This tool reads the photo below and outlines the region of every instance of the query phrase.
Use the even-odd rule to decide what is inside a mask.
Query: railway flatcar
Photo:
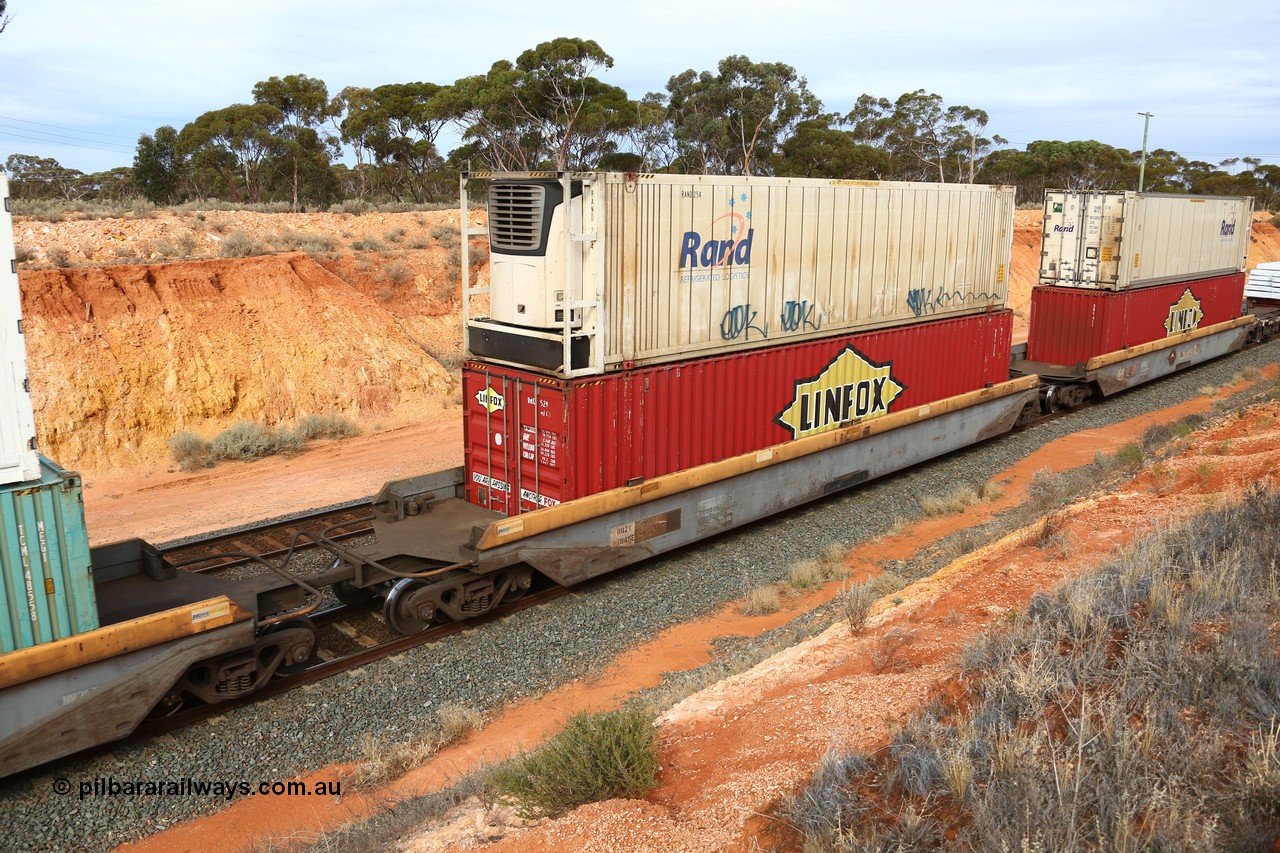
[[[466,175],[460,184],[466,342],[464,466],[386,484],[371,503],[375,544],[352,549],[318,531],[313,537],[336,557],[330,570],[302,577],[265,562],[260,576],[230,582],[178,570],[147,543],[135,540],[88,551],[76,477],[44,460],[37,480],[24,473],[6,487],[24,508],[59,490],[59,554],[34,572],[22,549],[4,551],[5,609],[23,637],[0,652],[0,777],[128,734],[143,720],[189,701],[216,702],[244,695],[312,657],[316,638],[305,619],[327,585],[342,599],[376,602],[392,630],[412,635],[441,620],[473,618],[521,597],[539,575],[566,587],[1007,432],[1051,409],[1144,381],[1238,348],[1257,321],[1231,305],[1241,269],[1164,270],[1161,282],[1128,279],[1122,288],[1045,283],[1026,348],[1011,348],[1007,296],[1013,196],[1008,188],[874,182],[564,172]],[[469,281],[469,240],[484,235],[490,243],[490,281],[484,286]],[[483,182],[489,210],[488,231],[468,227],[469,182]],[[6,520],[5,535],[32,542],[32,528]],[[1078,319],[1061,335],[1060,323],[1090,314],[1107,318],[1100,328]],[[31,610],[42,592],[58,607]]]
[[[1050,191],[1046,192],[1039,284],[1032,288],[1030,327],[1026,345],[1015,353],[1011,370],[1017,375],[1040,375],[1044,384],[1044,404],[1049,411],[1077,406],[1092,397],[1105,397],[1196,363],[1239,349],[1259,327],[1255,317],[1244,313],[1244,288],[1253,199],[1165,194]]]

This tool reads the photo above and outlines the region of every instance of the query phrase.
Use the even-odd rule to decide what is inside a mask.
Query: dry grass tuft
[[[777,612],[780,608],[780,596],[777,588],[771,584],[753,588],[747,595],[742,608],[743,614],[748,616],[765,615]]]

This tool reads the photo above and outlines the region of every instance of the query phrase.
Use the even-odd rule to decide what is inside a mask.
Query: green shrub
[[[69,255],[65,247],[61,246],[51,246],[46,253],[47,259],[52,266],[63,268],[69,266]]]
[[[255,238],[242,231],[235,231],[222,240],[220,251],[221,256],[228,258],[242,258],[266,254],[269,250]]]
[[[657,735],[652,716],[638,708],[629,706],[611,712],[580,714],[571,718],[564,730],[541,747],[500,769],[496,775],[495,785],[504,798],[514,803],[522,817],[538,817],[559,815],[583,804],[621,797],[639,797],[655,786],[659,767],[657,757]]]
[[[1273,227],[1280,228],[1280,214],[1277,214],[1271,218],[1270,223]]]
[[[313,255],[327,253],[333,251],[336,245],[335,239],[327,235],[301,232],[289,228],[285,228],[271,237],[271,241],[274,246],[283,251],[302,251]]]
[[[210,442],[210,453],[217,460],[251,460],[282,453],[290,453],[302,450],[303,438],[285,430],[272,430],[260,424],[242,420],[221,433]]]
[[[459,229],[455,227],[446,225],[437,225],[430,230],[430,235],[442,245],[447,248],[457,247],[460,241]]]
[[[397,260],[384,265],[381,271],[380,278],[385,281],[394,284],[404,284],[413,280],[414,274],[411,268],[406,264],[401,261]]]
[[[359,427],[353,422],[340,414],[329,413],[307,415],[298,422],[294,430],[294,435],[302,440],[327,439],[336,439],[354,436],[360,433]]]
[[[1136,469],[1142,465],[1145,455],[1142,447],[1134,443],[1128,443],[1123,445],[1117,450],[1115,455],[1117,460],[1126,467],[1132,470]]]
[[[841,611],[848,623],[850,631],[856,634],[864,627],[873,605],[880,595],[873,583],[869,582],[855,585],[842,592],[838,599]]]
[[[167,443],[173,457],[182,471],[191,471],[201,468],[212,467],[213,463],[210,457],[210,447],[209,442],[193,432],[183,431],[171,437]]]
[[[370,209],[368,204],[356,199],[348,199],[330,206],[329,213],[341,213],[357,215],[361,214]]]

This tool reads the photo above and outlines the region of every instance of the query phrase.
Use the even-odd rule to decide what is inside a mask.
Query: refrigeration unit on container
[[[19,482],[40,478],[41,472],[36,446],[36,434],[33,408],[27,377],[27,357],[23,329],[15,245],[7,177],[0,173],[0,195],[3,199],[3,210],[0,214],[0,484]]]
[[[465,455],[468,501],[511,516],[837,428],[847,424],[937,401],[1007,380],[1010,356],[1011,311],[991,312],[615,372],[599,376],[562,379],[484,362],[467,362],[463,372]]]
[[[1006,306],[1014,198],[1012,187],[789,178],[597,173],[507,173],[464,176],[462,198],[466,223],[467,180],[483,179],[488,192],[489,286],[471,287],[467,263],[463,265],[468,354],[472,357],[561,376],[587,375],[1000,309]],[[488,316],[470,317],[472,299],[488,293]]]
[[[79,475],[67,471],[41,456],[41,475],[32,481],[0,487],[0,565],[3,569],[0,588],[0,652],[9,652],[98,628],[98,615]]]
[[[1245,276],[1241,272],[1227,275],[1119,291],[1039,286],[1032,289],[1028,340],[1026,357],[1028,361],[1058,365],[1077,365],[1097,356],[1154,341],[1176,334],[1225,322],[1241,316]]]
[[[1125,192],[1072,192],[1048,190],[1045,196],[1040,284],[1108,290],[1120,290],[1243,272],[1249,247],[1253,198]]]

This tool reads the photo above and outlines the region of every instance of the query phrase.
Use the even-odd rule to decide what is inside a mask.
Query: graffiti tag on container
[[[762,329],[754,324],[759,312],[752,309],[749,303],[732,307],[723,315],[720,327],[722,339],[728,341],[740,339],[750,340],[750,335],[753,331],[763,338],[768,338],[768,324]]]
[[[780,319],[782,329],[787,332],[801,331],[805,329],[820,330],[822,317],[818,312],[818,305],[805,300],[799,301],[787,300],[784,304]]]
[[[960,306],[966,303],[996,305],[1001,299],[997,294],[979,293],[968,293],[960,291],[935,291],[934,289],[914,288],[908,291],[906,304],[916,317],[931,314],[943,309]]]

